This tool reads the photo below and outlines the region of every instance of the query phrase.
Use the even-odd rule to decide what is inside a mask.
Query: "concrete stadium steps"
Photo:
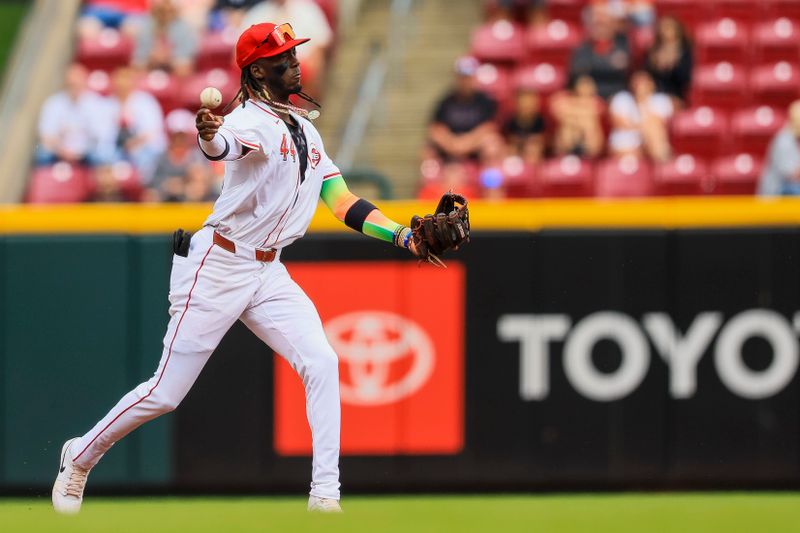
[[[469,0],[455,3],[442,0],[414,0],[408,27],[402,33],[405,42],[399,44],[403,56],[396,57],[396,66],[387,73],[382,93],[371,115],[367,132],[353,166],[373,168],[391,179],[397,197],[409,197],[415,193],[419,178],[419,154],[434,105],[452,83],[453,60],[468,51],[471,32],[481,19],[482,5],[481,0]],[[364,3],[360,17],[354,26],[359,29],[342,36],[326,87],[325,113],[318,123],[328,151],[334,157],[339,146],[340,137],[350,113],[369,56],[369,47],[376,40],[385,44],[388,38],[390,0],[373,0]]]

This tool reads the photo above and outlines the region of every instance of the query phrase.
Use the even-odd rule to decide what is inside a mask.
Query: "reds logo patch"
[[[316,168],[321,160],[321,154],[315,145],[312,143],[309,152],[309,157],[310,163],[312,168]]]

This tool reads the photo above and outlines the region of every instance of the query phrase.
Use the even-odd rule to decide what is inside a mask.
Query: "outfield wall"
[[[325,212],[318,213],[311,234],[283,253],[289,271],[316,303],[341,361],[343,407],[342,478],[347,490],[469,490],[800,486],[798,378],[800,304],[800,202],[723,199],[597,203],[579,201],[478,204],[473,211],[474,240],[441,270],[419,266],[403,252],[340,229]],[[0,209],[0,414],[0,491],[25,493],[48,488],[63,439],[88,429],[124,393],[154,372],[166,323],[171,227],[198,227],[210,206],[18,208]],[[92,475],[92,489],[302,491],[310,474],[309,443],[301,385],[286,364],[239,324],[230,331],[179,410],[143,427],[112,449]],[[384,208],[399,220],[426,207],[400,202]],[[369,361],[357,360],[357,353],[378,354]]]

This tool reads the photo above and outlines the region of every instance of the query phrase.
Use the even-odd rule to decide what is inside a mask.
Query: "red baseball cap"
[[[278,55],[296,46],[308,42],[309,38],[297,39],[291,25],[287,23],[276,25],[272,23],[262,23],[251,26],[241,34],[236,45],[236,61],[239,68],[243,69],[258,59]]]

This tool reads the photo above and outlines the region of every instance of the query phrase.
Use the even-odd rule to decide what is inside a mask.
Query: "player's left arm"
[[[391,243],[396,246],[408,249],[416,255],[410,228],[389,219],[372,203],[355,195],[349,190],[341,173],[337,171],[324,179],[320,195],[323,201],[338,219],[343,222],[349,227],[371,237]]]

